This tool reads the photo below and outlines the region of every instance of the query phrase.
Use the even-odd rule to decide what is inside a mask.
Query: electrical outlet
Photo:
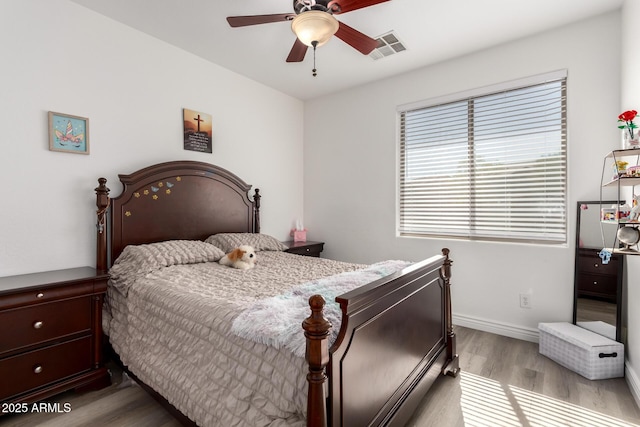
[[[521,293],[520,296],[520,307],[523,308],[531,308],[532,306],[532,295],[527,293]]]

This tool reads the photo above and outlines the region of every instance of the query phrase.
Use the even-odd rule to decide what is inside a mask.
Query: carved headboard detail
[[[100,178],[96,189],[98,213],[98,232],[97,269],[106,271],[127,245],[149,243],[175,239],[202,240],[215,233],[226,232],[247,232],[258,233],[260,229],[259,216],[260,198],[259,189],[255,190],[252,202],[247,193],[252,187],[232,173],[220,167],[201,162],[189,161],[174,161],[153,165],[128,175],[118,175],[124,187],[122,194],[109,200],[108,195],[110,190],[106,187],[106,179]],[[106,222],[103,214],[109,206]]]

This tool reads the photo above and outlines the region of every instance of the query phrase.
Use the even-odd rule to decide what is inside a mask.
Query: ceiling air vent
[[[406,47],[402,44],[393,31],[380,36],[376,40],[378,44],[377,48],[372,51],[369,56],[376,60],[401,52],[406,50]]]

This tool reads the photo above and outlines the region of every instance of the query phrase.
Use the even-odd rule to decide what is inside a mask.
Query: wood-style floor
[[[616,324],[617,305],[609,302],[586,298],[577,298],[577,321],[602,321],[615,326]]]
[[[414,427],[607,427],[640,426],[640,411],[632,397],[624,378],[590,381],[540,355],[537,344],[456,326],[461,372],[457,378],[443,377],[438,379],[408,425]],[[180,425],[171,416],[139,387],[121,383],[121,373],[114,368],[113,385],[105,389],[80,395],[70,392],[49,400],[48,402],[71,403],[71,412],[63,414],[31,414],[0,417],[0,426],[45,426],[49,427],[104,426],[167,427]]]

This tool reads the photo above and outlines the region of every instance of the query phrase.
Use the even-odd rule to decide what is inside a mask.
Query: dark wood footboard
[[[435,379],[443,373],[457,375],[459,369],[455,346],[455,335],[452,328],[449,283],[451,262],[448,249],[443,249],[443,255],[430,258],[389,276],[335,298],[342,308],[342,324],[336,343],[328,350],[328,331],[331,326],[322,315],[324,300],[317,295],[310,298],[312,314],[303,324],[307,341],[307,359],[309,363],[308,426],[359,426],[404,425]],[[329,394],[325,396],[324,387],[327,377]]]

